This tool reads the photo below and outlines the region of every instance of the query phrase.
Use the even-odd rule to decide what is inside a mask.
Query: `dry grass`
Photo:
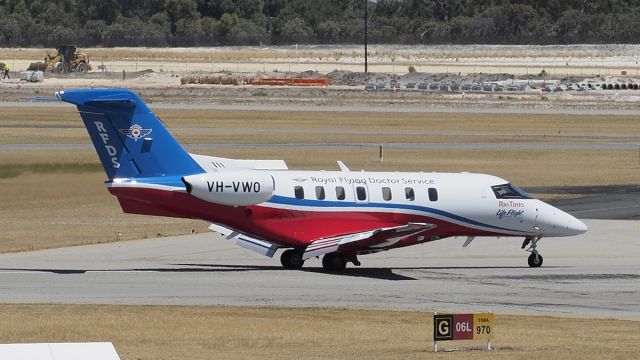
[[[595,134],[620,133],[638,137],[638,118],[633,116],[606,116],[514,114],[462,113],[432,113],[330,112],[270,111],[248,111],[176,110],[160,109],[155,111],[169,127],[242,128],[319,130],[414,131],[519,132],[536,132],[541,138],[545,135],[561,135],[568,132]]]
[[[257,49],[226,47],[228,48],[192,48],[188,49],[180,48],[78,48],[82,52],[88,54],[90,59],[94,61],[129,60],[153,61],[162,60],[173,61],[177,60],[196,61],[227,61],[258,62],[266,59],[277,60],[296,59],[300,58],[319,59],[331,57],[362,56],[362,53],[356,51],[350,52],[327,50],[328,51],[277,49],[261,50]],[[36,61],[45,57],[47,53],[55,54],[55,49],[36,49],[17,49],[3,49],[4,58],[9,59]],[[375,56],[372,51],[371,56]]]
[[[0,179],[0,196],[2,203],[0,210],[0,252],[20,251],[125,240],[184,234],[189,234],[193,228],[198,232],[208,231],[205,223],[191,220],[179,219],[169,219],[157,217],[123,214],[115,197],[111,196],[105,188],[103,183],[105,176],[101,171],[90,173],[71,173],[67,174],[53,173],[27,173],[11,178]]]
[[[134,59],[143,60],[183,60],[234,61],[238,60],[250,62],[268,60],[304,59],[320,61],[356,59],[364,56],[363,49],[358,46],[334,46],[336,47],[310,49],[306,47],[295,48],[273,47],[266,49],[260,49],[249,47],[172,48],[129,48],[125,47],[107,48],[78,48],[82,52],[87,53],[91,59],[108,60]],[[388,46],[373,46],[369,48],[370,61],[383,61],[390,63],[399,59],[410,59],[414,62],[431,62],[439,60],[447,60],[456,62],[460,60],[484,60],[488,58],[525,59],[535,63],[536,59],[544,58],[579,59],[596,59],[614,56],[625,56],[629,50],[612,51],[610,47],[587,46],[583,49],[558,46],[554,47],[519,47],[487,46],[478,45],[474,46],[446,46],[424,47],[407,46],[403,48]],[[54,48],[3,48],[4,59],[38,60],[43,58],[48,53],[56,53]]]
[[[14,128],[19,127],[42,128],[41,132],[46,132],[47,128],[60,127],[83,127],[82,122],[80,117],[76,108],[72,106],[56,107],[44,107],[34,106],[29,108],[21,107],[2,107],[2,121],[0,129],[0,134],[6,134],[11,132]],[[48,97],[53,94],[47,94]]]
[[[156,112],[169,128],[184,127],[237,129],[250,128],[264,129],[335,130],[400,131],[458,131],[481,132],[531,132],[543,135],[562,135],[566,133],[582,133],[598,135],[615,133],[638,137],[638,119],[634,116],[607,116],[519,114],[459,113],[438,113],[326,112],[278,111],[228,111],[193,109],[157,109]],[[18,127],[42,128],[42,131],[33,131],[33,135],[40,133],[46,135],[49,128],[82,128],[82,122],[75,107],[43,107],[21,108],[3,107],[2,112],[3,117],[0,135],[7,136]]]
[[[472,172],[491,173],[524,186],[591,185],[637,183],[639,171],[637,151],[570,150],[478,150],[385,149],[385,162],[379,163],[377,147],[298,147],[258,147],[250,145],[257,143],[360,142],[374,144],[385,142],[421,141],[458,143],[471,141],[499,143],[521,141],[545,143],[563,141],[575,137],[555,137],[547,134],[587,133],[590,141],[603,141],[602,134],[628,134],[632,138],[637,135],[637,120],[631,117],[610,117],[483,114],[403,114],[399,117],[378,113],[348,113],[253,111],[161,110],[157,112],[182,143],[248,144],[246,146],[194,152],[234,158],[285,159],[292,169],[338,169],[335,160],[343,160],[352,170]],[[103,186],[104,177],[94,150],[1,150],[0,155],[0,227],[0,251],[16,251],[112,241],[118,239],[130,239],[189,233],[193,229],[206,232],[206,223],[195,221],[123,214],[116,200]],[[66,143],[89,144],[88,136],[76,111],[72,108],[21,109],[3,108],[3,120],[0,129],[0,143]],[[409,133],[413,131],[474,132],[494,129],[527,136],[413,135],[388,135],[384,132],[390,129]],[[337,135],[308,133],[314,130],[348,131],[353,133]],[[370,135],[359,135],[358,131],[375,132]]]
[[[432,354],[432,314],[428,312],[315,309],[161,306],[55,305],[0,305],[0,343],[27,342],[112,341],[123,360],[132,359],[243,359],[251,358],[270,359],[382,359],[388,358],[407,359],[464,359],[471,358],[496,359],[543,358],[547,360],[586,359],[632,359],[637,357],[640,321],[496,315],[494,351],[469,351]],[[461,342],[442,344],[441,348],[481,349],[482,343]]]
[[[337,148],[333,149],[299,148],[293,152],[289,149],[256,148],[250,146],[242,149],[223,149],[214,153],[224,157],[285,158],[290,168],[312,170],[316,169],[338,170],[335,160],[342,160],[353,170],[365,169],[371,171],[475,172],[492,174],[507,179],[525,187],[540,186],[558,186],[620,184],[632,184],[637,182],[640,171],[637,151],[569,150],[558,151],[552,150],[508,150],[428,150],[385,149],[384,163],[379,162],[377,148]]]
[[[226,144],[242,143],[331,142],[379,143],[386,142],[453,142],[463,143],[474,141],[494,143],[517,142],[559,142],[580,140],[587,141],[631,141],[639,139],[637,118],[630,116],[601,117],[596,116],[488,114],[458,113],[408,113],[404,114],[353,112],[245,111],[189,110],[169,110],[161,109],[156,112],[172,131],[186,143],[203,143]],[[72,108],[34,108],[27,112],[20,108],[4,108],[3,115],[7,117],[0,128],[0,143],[86,143],[86,132],[76,111]],[[454,135],[424,134],[426,132],[460,132]],[[605,134],[629,135],[625,137],[605,138]],[[329,134],[313,133],[313,130],[338,132]],[[362,135],[352,133],[357,131],[376,132]],[[471,136],[478,134],[489,133],[483,136]],[[273,130],[285,130],[281,134]],[[266,133],[259,130],[272,130]],[[410,134],[417,131],[418,135]]]
[[[544,70],[554,76],[601,76],[618,76],[622,70],[638,76],[638,66],[634,63],[636,48],[628,45],[615,46],[607,45],[541,46],[496,46],[488,45],[442,46],[406,46],[381,45],[369,47],[369,71],[399,74],[405,73],[410,65],[417,68],[418,72],[433,73],[508,73],[522,75],[537,74]],[[86,53],[94,65],[105,64],[110,71],[136,71],[143,69],[152,69],[156,71],[184,72],[195,71],[233,71],[249,73],[264,71],[290,71],[299,72],[311,70],[326,73],[336,70],[361,72],[364,55],[362,46],[344,46],[298,47],[220,47],[198,48],[79,48]],[[42,60],[47,53],[55,53],[54,48],[9,48],[3,49],[3,59],[14,69],[26,69],[30,63]]]
[[[298,143],[317,144],[363,144],[376,145],[385,143],[390,144],[419,144],[423,143],[444,144],[464,144],[477,142],[495,144],[546,143],[553,143],[560,144],[570,142],[630,142],[640,138],[634,136],[606,139],[594,135],[589,137],[561,136],[520,135],[516,136],[508,135],[488,135],[480,137],[475,135],[437,135],[408,133],[404,134],[390,134],[380,133],[372,134],[342,133],[335,134],[327,133],[315,134],[311,132],[304,133],[288,132],[272,132],[247,135],[246,131],[226,131],[218,129],[180,129],[172,133],[194,144],[284,144]],[[69,139],[71,144],[75,134],[68,133],[60,134],[57,139]]]
[[[42,150],[37,149],[33,150],[0,151],[0,169],[15,166],[15,165],[24,166],[31,164],[69,164],[73,165],[90,164],[96,165],[101,169],[98,156],[93,149],[69,151],[60,149]],[[90,140],[88,139],[88,135],[85,135],[84,144],[90,144]],[[102,170],[96,171],[102,173]]]

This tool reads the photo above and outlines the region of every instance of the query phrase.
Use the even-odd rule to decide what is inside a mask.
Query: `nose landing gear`
[[[528,258],[528,263],[530,267],[539,267],[542,265],[543,261],[543,257],[537,252],[533,253],[531,253]]]
[[[525,250],[531,253],[528,258],[528,266],[537,268],[541,266],[543,262],[543,257],[538,253],[537,249],[537,242],[543,237],[539,236],[537,237],[526,237],[523,243],[521,248],[524,249],[528,245],[530,246]]]

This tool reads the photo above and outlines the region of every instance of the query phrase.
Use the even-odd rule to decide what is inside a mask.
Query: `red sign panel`
[[[473,314],[454,314],[453,317],[452,331],[453,333],[453,340],[472,340],[474,335],[473,330],[473,324],[474,318]]]

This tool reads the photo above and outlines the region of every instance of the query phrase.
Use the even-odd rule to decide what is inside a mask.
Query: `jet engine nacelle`
[[[225,171],[221,172],[205,173],[182,177],[182,181],[185,183],[188,193],[200,199],[217,204],[236,206],[245,206],[258,204],[269,200],[273,196],[274,190],[274,180],[268,173],[256,171]]]

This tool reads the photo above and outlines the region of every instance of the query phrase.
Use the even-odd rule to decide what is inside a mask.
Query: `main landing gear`
[[[329,272],[335,272],[344,270],[346,267],[347,261],[341,253],[337,252],[331,252],[333,253],[328,253],[323,256],[322,260],[322,264],[324,269]]]
[[[324,255],[322,259],[322,265],[325,271],[330,272],[338,272],[344,270],[348,262],[351,262],[358,267],[360,264],[355,253],[353,254],[345,254],[338,252],[332,252]],[[303,255],[302,251],[294,249],[288,249],[283,252],[280,259],[283,268],[288,269],[301,269],[305,261],[302,258]]]
[[[523,243],[521,248],[524,249],[528,245],[530,246],[525,250],[531,253],[528,258],[528,263],[530,267],[536,268],[541,266],[543,262],[543,257],[538,253],[537,249],[537,242],[543,237],[540,236],[536,237],[526,237]]]
[[[283,252],[280,259],[282,266],[286,269],[301,269],[304,263],[302,256],[303,255],[301,251],[293,249],[290,249]]]

